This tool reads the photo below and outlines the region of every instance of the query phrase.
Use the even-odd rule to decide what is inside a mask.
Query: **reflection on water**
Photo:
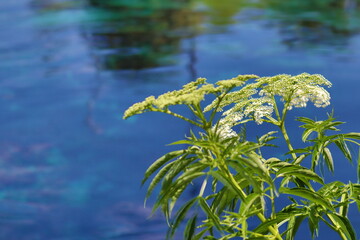
[[[31,5],[41,13],[51,15],[55,12],[64,11],[81,7],[85,10],[86,20],[80,18],[78,22],[95,54],[97,64],[104,69],[113,70],[140,69],[179,64],[179,56],[182,52],[182,40],[191,39],[200,34],[213,33],[219,33],[217,26],[229,26],[252,20],[267,20],[267,26],[277,29],[281,35],[283,44],[292,48],[322,48],[323,45],[339,47],[347,46],[349,39],[360,31],[360,4],[358,0],[324,0],[320,1],[304,0],[291,0],[287,1],[273,0],[248,1],[244,0],[226,0],[222,1],[208,0],[183,0],[131,1],[117,0],[105,1],[97,0],[77,1],[53,1],[33,0]]]
[[[283,43],[290,47],[305,48],[320,47],[324,44],[330,46],[346,46],[350,37],[360,32],[360,2],[356,0],[325,0],[321,1],[303,0],[290,0],[288,1],[274,0],[265,1],[264,7],[268,13],[269,18],[274,20],[277,27],[283,37]]]
[[[112,16],[88,29],[88,33],[87,37],[91,43],[92,47],[98,49],[97,54],[104,68],[113,70],[118,69],[122,70],[129,69],[141,69],[162,66],[172,64],[176,64],[176,55],[181,52],[181,40],[195,36],[197,25],[201,22],[202,14],[192,9],[190,1],[176,0],[171,2],[164,0],[155,2],[151,1],[135,1],[131,2],[121,1],[111,1],[107,2],[99,0],[89,0],[93,10],[105,16]]]
[[[244,8],[251,6],[250,1],[242,0],[226,0],[222,1],[210,0],[201,0],[203,1],[198,1],[200,2],[206,6],[207,10],[207,15],[209,19],[209,22],[215,25],[222,25],[235,24],[236,22],[235,16]]]
[[[177,87],[198,76],[206,76],[211,80],[243,73],[266,75],[281,73],[320,72],[332,80],[337,90],[333,92],[335,114],[339,114],[342,120],[349,122],[351,131],[360,131],[357,120],[360,100],[357,94],[360,58],[360,1],[354,0],[337,1],[333,0],[312,1],[308,0],[259,0],[255,1],[237,0],[76,0],[17,0],[0,3],[0,133],[0,240],[83,239],[162,240],[167,226],[159,215],[147,220],[150,210],[142,205],[145,190],[139,188],[143,173],[151,161],[163,153],[163,145],[182,137],[189,126],[169,124],[169,119],[150,115],[125,121],[121,121],[121,112],[131,104],[151,94],[158,94]],[[344,167],[341,171],[346,182],[350,171]],[[345,53],[348,58],[346,64],[337,58]],[[318,49],[327,51],[328,55],[318,54]],[[342,106],[354,108],[350,111]]]

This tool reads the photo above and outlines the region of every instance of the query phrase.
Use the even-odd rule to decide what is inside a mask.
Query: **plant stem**
[[[225,170],[225,174],[227,175],[234,186],[238,189],[241,194],[240,198],[241,198],[244,202],[247,196],[246,194],[238,184],[236,180],[233,176],[229,171],[226,165],[224,163],[225,167],[226,168],[220,168],[224,170]],[[275,227],[271,226],[268,227],[269,231],[274,235],[276,239],[281,240],[283,240],[278,230],[276,224]],[[264,222],[267,220],[263,213],[256,213],[257,217],[263,222]]]
[[[288,102],[285,103],[284,106],[282,113],[282,116],[281,116],[275,100],[275,98],[273,98],[274,100],[274,107],[275,113],[278,119],[279,125],[278,125],[282,133],[286,143],[289,150],[292,151],[294,150],[290,141],[290,139],[287,133],[285,125],[285,121],[288,109]],[[297,157],[295,153],[291,153],[293,160],[295,161]]]
[[[293,151],[294,150],[290,141],[290,139],[288,135],[285,127],[285,123],[282,121],[280,125],[280,128],[287,145],[287,146],[290,151]],[[295,153],[293,152],[291,154],[294,161],[295,161],[297,157]]]
[[[179,118],[188,122],[194,125],[199,127],[203,127],[202,125],[196,122],[181,115],[170,111],[171,110],[159,110],[155,109],[151,111],[158,112],[162,112],[173,116]]]

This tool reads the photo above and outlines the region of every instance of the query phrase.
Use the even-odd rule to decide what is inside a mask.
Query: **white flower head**
[[[212,127],[212,131],[213,131],[217,134],[219,134],[220,139],[225,139],[235,137],[237,136],[236,132],[232,129],[232,125],[227,122],[223,119],[222,119],[220,120],[219,120],[218,124]]]
[[[291,109],[294,107],[306,107],[308,101],[313,102],[316,107],[327,107],[330,103],[330,94],[321,86],[331,87],[331,83],[326,79],[322,75],[318,74],[311,75],[307,73],[303,73],[297,76],[283,75],[279,75],[272,77],[266,77],[258,79],[258,83],[262,84],[262,89],[259,93],[259,95],[272,97],[276,96],[280,96],[282,101],[284,101],[288,103],[287,109]]]
[[[267,97],[259,97],[261,98],[250,99],[250,100],[246,107],[244,111],[245,116],[250,117],[252,116],[257,124],[262,124],[265,117],[270,118],[274,110],[273,104],[273,100]]]

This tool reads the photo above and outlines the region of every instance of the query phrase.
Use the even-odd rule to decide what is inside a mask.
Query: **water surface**
[[[164,145],[181,138],[188,132],[189,126],[170,117],[151,113],[123,121],[122,113],[130,105],[150,95],[155,95],[177,88],[198,77],[205,77],[211,82],[243,74],[253,73],[262,76],[278,74],[321,73],[331,81],[332,106],[327,111],[334,109],[339,120],[347,122],[343,129],[347,131],[359,131],[360,89],[360,5],[359,1],[261,0],[256,1],[234,0],[178,0],[174,1],[80,0],[18,0],[0,2],[0,186],[0,239],[15,240],[55,239],[68,240],[112,239],[141,240],[163,240],[167,225],[159,214],[148,220],[151,206],[143,208],[144,189],[139,188],[144,171],[151,162],[170,149]],[[356,181],[355,167],[339,158],[335,164],[338,168],[336,175],[344,181]],[[322,117],[326,114],[311,108],[295,112],[294,116]],[[326,226],[321,226],[319,239],[335,239]],[[354,207],[350,214],[356,228],[360,224],[359,215]],[[291,127],[290,132],[295,135],[296,129]],[[297,239],[309,239],[306,234]]]

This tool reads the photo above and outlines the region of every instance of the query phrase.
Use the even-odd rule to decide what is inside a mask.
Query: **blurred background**
[[[166,144],[182,138],[190,130],[188,125],[164,115],[151,113],[122,120],[122,114],[126,108],[148,96],[179,88],[184,84],[198,77],[206,77],[210,82],[250,73],[265,76],[280,74],[320,73],[332,82],[332,105],[324,110],[310,108],[293,111],[292,116],[322,117],[333,110],[338,120],[346,122],[342,130],[360,132],[360,0],[354,0],[103,0],[13,0],[0,2],[0,240],[98,240],[102,239],[135,240],[163,240],[167,227],[162,215],[156,214],[150,219],[151,205],[143,207],[145,191],[140,185],[145,169],[158,157],[170,150]],[[326,174],[329,181],[336,177],[345,182],[356,181],[356,167],[339,156],[335,157],[336,175]],[[319,239],[340,239],[326,226],[321,226]],[[349,213],[356,229],[360,226],[360,216],[355,206]],[[306,225],[297,239],[311,239]],[[298,129],[290,124],[290,135],[296,135]]]

